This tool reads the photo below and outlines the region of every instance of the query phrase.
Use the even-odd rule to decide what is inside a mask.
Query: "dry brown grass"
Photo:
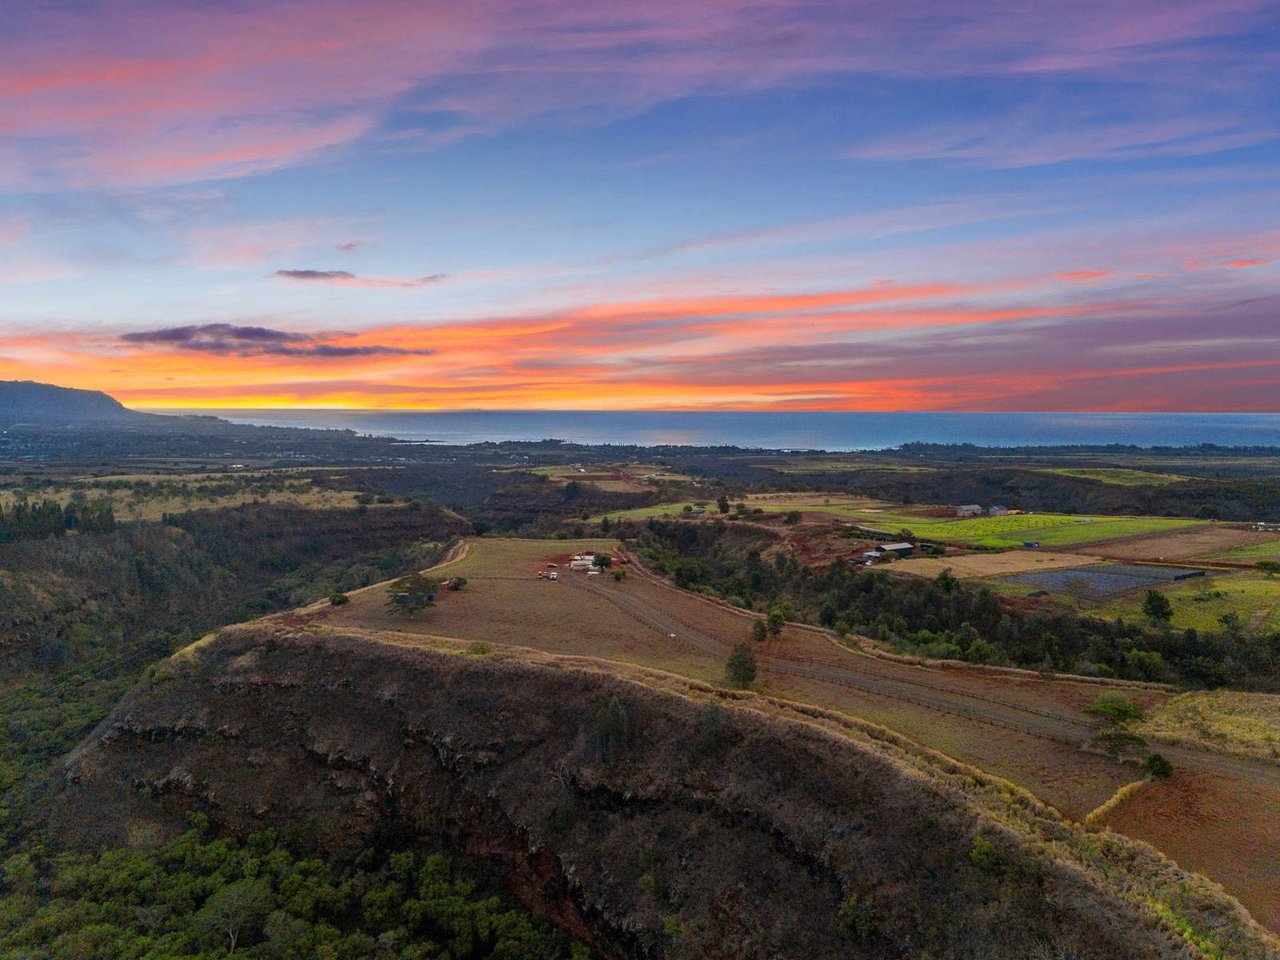
[[[1219,690],[1184,694],[1162,704],[1150,713],[1138,729],[1143,735],[1168,742],[1223,752],[1280,764],[1280,696]]]
[[[894,563],[889,569],[896,573],[905,573],[932,578],[947,570],[960,579],[988,578],[1046,570],[1072,568],[1099,562],[1099,557],[1034,550],[1011,550],[1002,553],[965,555],[953,557],[926,557],[912,558]]]

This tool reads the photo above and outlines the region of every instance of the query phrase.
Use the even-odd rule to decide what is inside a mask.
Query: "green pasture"
[[[1255,562],[1261,560],[1269,560],[1280,561],[1280,538],[1275,540],[1243,547],[1213,555],[1213,559],[1241,562]]]
[[[1230,613],[1236,614],[1244,626],[1261,631],[1280,630],[1280,579],[1249,572],[1193,578],[1157,588],[1171,601],[1173,609],[1172,625],[1178,629],[1221,630],[1220,617]],[[1146,591],[1136,591],[1092,608],[1091,612],[1107,618],[1143,619],[1142,605]]]
[[[1161,486],[1186,481],[1193,478],[1175,474],[1123,468],[1041,468],[1037,472],[1096,481],[1105,484],[1121,486]]]

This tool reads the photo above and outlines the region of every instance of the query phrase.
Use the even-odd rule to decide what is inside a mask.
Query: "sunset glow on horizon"
[[[1127,3],[810,3],[779,0],[570,4],[310,0],[182,3],[78,1],[24,3],[0,38],[0,378],[102,390],[136,408],[609,409],[1280,411],[1280,4],[1258,0],[1133,0]]]

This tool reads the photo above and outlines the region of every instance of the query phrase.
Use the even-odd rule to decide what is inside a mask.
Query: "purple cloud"
[[[164,328],[123,334],[120,339],[129,345],[159,346],[180,351],[233,356],[270,356],[326,359],[367,356],[433,355],[436,351],[429,349],[411,349],[379,345],[348,346],[324,342],[323,336],[291,332],[257,326],[243,326],[224,323],[212,323]]]

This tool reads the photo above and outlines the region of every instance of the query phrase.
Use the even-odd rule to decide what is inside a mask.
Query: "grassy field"
[[[1171,601],[1173,608],[1172,626],[1181,629],[1220,630],[1219,620],[1224,614],[1235,613],[1245,625],[1257,630],[1280,630],[1280,579],[1269,578],[1264,575],[1242,571],[1204,578],[1193,578],[1157,588]],[[1143,620],[1141,607],[1145,591],[1120,597],[1092,610],[1095,614],[1106,617],[1124,617],[1131,620]]]
[[[630,470],[621,469],[608,465],[571,466],[567,465],[556,465],[542,467],[518,468],[520,472],[529,472],[543,476],[554,482],[562,485],[574,481],[609,492],[632,493],[650,492],[655,489],[653,483],[641,479]]]
[[[1155,485],[1160,486],[1186,481],[1193,478],[1180,475],[1122,468],[1043,468],[1035,472],[1092,480],[1110,485],[1127,486]]]
[[[1175,743],[1224,751],[1280,764],[1280,696],[1219,690],[1185,694],[1163,703],[1150,712],[1138,729],[1143,735]]]
[[[798,510],[804,512],[821,512],[850,517],[869,522],[884,523],[886,516],[895,521],[902,519],[892,511],[901,510],[900,506],[863,498],[851,498],[838,495],[805,493],[801,494],[756,494],[732,501],[733,508],[740,502],[745,503],[749,510],[761,510],[767,513],[782,513]],[[700,505],[706,510],[706,516],[719,516],[715,498],[699,501],[690,500],[615,511],[608,514],[611,520],[630,519],[641,520],[657,517],[686,515],[686,509]],[[602,517],[594,517],[591,522],[598,522]]]
[[[192,510],[238,506],[249,503],[266,503],[315,509],[351,508],[357,505],[357,492],[321,486],[293,470],[197,474],[142,474],[50,482],[40,485],[27,485],[21,490],[0,490],[0,506],[9,507],[22,496],[31,501],[50,499],[64,504],[73,499],[109,500],[118,520],[158,520],[165,514]]]
[[[1280,536],[1272,539],[1214,554],[1212,558],[1236,562],[1255,563],[1260,560],[1271,560],[1280,561]],[[1259,536],[1268,536],[1263,533]]]
[[[938,468],[905,464],[823,459],[796,459],[781,464],[767,463],[769,469],[786,474],[847,473],[859,470],[873,470],[877,472],[918,473],[937,472]]]

